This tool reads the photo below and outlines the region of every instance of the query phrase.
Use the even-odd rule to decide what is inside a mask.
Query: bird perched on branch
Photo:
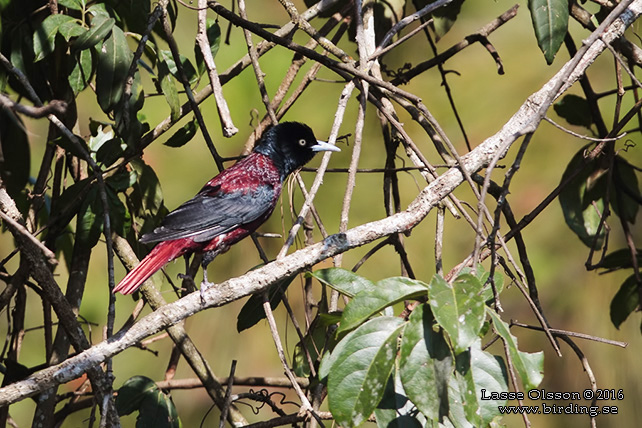
[[[205,285],[207,281],[206,266],[218,255],[227,251],[229,247],[249,235],[268,219],[277,204],[285,178],[291,173],[306,164],[318,151],[341,151],[336,146],[316,139],[311,129],[305,124],[294,122],[284,122],[269,129],[257,143],[251,154],[213,178],[200,190],[196,196],[169,213],[155,230],[141,237],[140,243],[158,243],[153,249],[112,291],[130,295],[146,280],[170,261],[184,255],[203,253],[202,265]]]

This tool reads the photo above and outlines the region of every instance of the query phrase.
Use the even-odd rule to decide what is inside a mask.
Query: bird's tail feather
[[[123,294],[130,294],[137,290],[140,286],[145,281],[164,266],[165,264],[181,255],[184,247],[180,245],[175,245],[176,241],[166,241],[159,244],[133,269],[127,274],[113,290],[114,293],[119,292]]]

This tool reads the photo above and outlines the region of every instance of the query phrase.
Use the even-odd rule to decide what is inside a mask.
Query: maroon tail
[[[160,243],[132,270],[127,274],[113,290],[114,293],[119,292],[123,294],[130,294],[137,290],[140,286],[145,281],[170,261],[178,257],[185,249],[184,240],[166,241]]]

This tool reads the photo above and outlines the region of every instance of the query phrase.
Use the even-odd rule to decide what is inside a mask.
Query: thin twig
[[[199,8],[198,13],[198,28],[196,40],[202,55],[208,74],[211,88],[215,98],[217,109],[222,127],[222,132],[225,137],[230,137],[236,134],[238,130],[233,122],[227,102],[223,94],[222,87],[214,59],[212,55],[211,48],[207,35],[206,21],[207,15],[207,0],[199,0],[198,3]]]

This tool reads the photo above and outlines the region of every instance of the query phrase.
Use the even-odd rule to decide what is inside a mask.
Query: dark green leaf
[[[220,43],[221,34],[220,27],[218,23],[215,19],[208,18],[206,25],[206,33],[208,41],[210,46],[212,57],[215,58],[219,49]],[[196,43],[194,49],[195,57],[198,73],[200,76],[204,73],[206,69],[202,53],[199,47],[198,43]]]
[[[170,396],[166,394],[158,388],[147,395],[146,399],[141,403],[136,423],[136,428],[180,428],[181,425],[176,408]]]
[[[116,192],[124,192],[131,187],[136,183],[137,175],[134,171],[129,171],[122,169],[116,173],[106,178],[105,183],[112,189]]]
[[[79,20],[74,19],[74,20],[62,23],[60,26],[58,31],[60,35],[64,37],[67,42],[73,37],[77,37],[89,31],[83,26]]]
[[[358,293],[365,290],[372,290],[375,288],[375,284],[367,279],[358,275],[351,271],[341,268],[326,268],[307,273],[306,276],[315,278],[322,283],[332,288],[349,297],[353,297]]]
[[[382,398],[386,385],[394,364],[399,333],[404,326],[403,321],[395,317],[378,317],[367,322],[349,334],[337,344],[331,356],[322,361],[322,365],[328,365],[320,372],[328,375],[328,401],[331,412],[339,425],[349,427],[356,426],[368,418]]]
[[[427,295],[428,285],[420,281],[402,277],[390,278],[379,281],[373,289],[361,291],[355,295],[352,301],[345,307],[338,332],[340,333],[353,329],[365,321],[373,315],[381,311],[385,308],[404,300],[411,299]]]
[[[237,331],[241,332],[252,327],[265,318],[265,312],[263,306],[263,293],[252,295],[241,309],[237,317]],[[270,286],[267,291],[271,309],[276,309],[283,299],[283,295],[293,280],[297,276],[292,276],[279,281]]]
[[[332,350],[336,344],[335,335],[329,333],[327,329],[338,321],[330,317],[318,315],[312,322],[302,341],[299,341],[295,347],[292,362],[293,370],[297,376],[305,377],[310,376],[310,367],[305,350],[307,350],[313,363],[317,361],[319,354],[322,350]]]
[[[9,194],[15,199],[18,194],[24,190],[29,179],[30,163],[30,150],[27,132],[21,119],[9,110],[4,108],[0,110],[0,154],[0,177]]]
[[[91,51],[87,50],[83,50],[78,53],[75,58],[73,56],[69,56],[70,60],[72,63],[71,71],[68,77],[69,84],[75,95],[79,94],[87,85],[91,75],[92,69],[92,60]]]
[[[480,409],[476,394],[476,388],[471,367],[471,357],[472,349],[480,339],[472,344],[470,349],[457,355],[455,362],[455,369],[449,381],[449,418],[454,421],[461,419],[467,422],[458,424],[465,425],[469,423],[475,426],[485,426],[481,424]]]
[[[130,161],[130,165],[132,166],[137,178],[134,187],[134,192],[131,199],[136,202],[135,205],[137,209],[135,211],[137,216],[143,216],[149,214],[154,215],[160,210],[163,205],[163,195],[159,180],[154,170],[140,159]]]
[[[476,339],[483,325],[485,302],[484,298],[480,295],[482,284],[476,277],[470,274],[460,274],[452,285],[439,276],[434,276],[429,287],[430,304],[434,315],[437,321],[446,331],[450,337],[456,354],[465,351]]]
[[[170,108],[172,122],[180,119],[180,102],[176,85],[172,72],[171,72],[167,62],[168,58],[171,60],[171,54],[167,51],[160,51],[158,66],[159,73],[158,80],[161,92],[162,92]],[[175,65],[172,59],[171,64],[175,66]]]
[[[568,0],[529,0],[528,4],[538,44],[545,57],[547,64],[552,64],[555,56],[561,46],[567,31],[569,16],[569,5]]]
[[[171,52],[166,50],[160,50],[158,59],[165,64],[167,68],[166,71],[170,73],[177,81],[182,83],[182,79],[176,63]],[[190,85],[195,84],[198,80],[198,74],[187,57],[179,55],[180,60],[183,71],[185,74]]]
[[[79,158],[84,159],[88,150],[85,141],[81,140],[79,136],[76,136],[80,143],[81,147],[74,143],[70,141],[64,136],[60,136],[53,141],[53,143],[62,148],[69,153]]]
[[[192,139],[196,134],[199,128],[198,120],[194,117],[193,119],[188,122],[182,127],[175,132],[164,144],[170,147],[182,147]]]
[[[138,409],[148,394],[158,390],[158,387],[152,379],[144,376],[135,376],[128,379],[121,387],[116,398],[116,407],[119,415],[121,416],[130,414]]]
[[[108,200],[111,228],[112,231],[123,237],[127,236],[131,227],[131,217],[129,212],[125,206],[113,190],[107,187],[106,192]],[[100,220],[104,219],[101,212]]]
[[[455,22],[463,4],[464,0],[454,0],[450,3],[437,9],[431,14],[433,21],[432,27],[438,41],[442,37],[451,29]],[[420,0],[414,2],[414,3],[418,9],[422,8],[431,3],[433,3],[437,0]]]
[[[427,425],[425,418],[422,414],[418,414],[414,405],[407,397],[400,378],[398,369],[393,371],[388,381],[382,398],[374,412],[378,428],[421,428]]]
[[[122,139],[117,137],[106,141],[105,143],[100,146],[96,153],[96,161],[103,164],[104,166],[109,167],[110,166],[123,155],[124,151],[122,146],[123,144]]]
[[[35,57],[33,62],[38,62],[53,52],[55,44],[55,39],[61,25],[75,20],[75,18],[61,14],[53,14],[55,15],[50,15],[36,27],[33,36],[33,46]]]
[[[562,183],[578,168],[583,168],[561,191],[559,199],[566,222],[570,228],[581,240],[587,247],[593,247],[595,240],[597,249],[602,248],[605,234],[605,227],[599,228],[602,213],[604,209],[604,196],[606,189],[606,182],[605,171],[601,169],[598,163],[594,161],[585,166],[584,153],[584,148],[575,154],[569,163],[562,177]],[[598,228],[600,232],[596,239]]]
[[[448,414],[448,382],[452,372],[453,360],[450,349],[441,332],[435,332],[433,328],[433,318],[428,305],[419,305],[413,311],[404,332],[401,343],[399,367],[400,367],[400,374],[404,389],[408,397],[427,418],[438,421],[444,416]]]
[[[120,100],[123,92],[123,87],[133,55],[127,43],[124,33],[118,26],[112,28],[111,34],[96,51],[98,57],[96,83],[96,89],[98,101],[101,108],[105,113],[109,113],[116,107]]]
[[[499,415],[498,406],[505,404],[505,400],[481,399],[482,389],[485,389],[486,396],[489,396],[491,392],[503,392],[508,391],[508,375],[504,361],[501,357],[493,355],[481,350],[481,341],[476,341],[470,349],[470,366],[472,370],[472,384],[468,382],[468,386],[473,386],[477,399],[477,404],[480,410],[479,416],[481,416],[482,426],[487,426],[495,417]]]
[[[567,94],[558,102],[554,104],[554,110],[558,115],[566,120],[569,124],[573,125],[582,126],[590,129],[593,122],[589,105],[585,98],[572,94]]]
[[[610,314],[611,320],[615,327],[619,329],[620,325],[626,320],[631,313],[639,308],[641,303],[640,300],[639,287],[633,274],[625,280],[611,302],[610,309]]]
[[[496,312],[492,309],[486,308],[487,313],[489,314],[492,320],[494,328],[498,335],[502,337],[507,346],[514,366],[526,390],[534,389],[539,385],[543,377],[543,371],[544,355],[542,351],[534,353],[530,353],[519,351],[517,344],[517,339],[510,332],[508,325],[500,319]]]
[[[88,49],[103,41],[111,31],[115,24],[115,19],[102,14],[98,14],[92,19],[91,26],[88,31],[83,34],[76,39],[72,46],[76,50],[82,51],[83,50]]]
[[[624,269],[632,268],[633,265],[632,262],[631,250],[628,248],[624,248],[619,250],[614,251],[605,256],[605,257],[599,267],[606,269],[606,273],[612,272],[617,270]],[[638,265],[642,265],[642,249],[637,248],[636,251],[637,255],[636,256]]]
[[[637,176],[633,167],[618,155],[617,154],[614,164],[613,179],[610,197],[611,205],[615,214],[624,220],[630,223],[635,223],[636,218],[642,198],[638,184]]]
[[[87,248],[93,248],[97,243],[102,232],[103,225],[102,204],[96,186],[92,186],[82,203],[78,213],[76,232],[76,240],[82,242]]]
[[[110,130],[105,132],[101,126],[97,130],[96,134],[91,136],[89,140],[88,145],[89,149],[94,153],[98,152],[103,145],[108,142],[113,140],[114,136],[114,132]]]
[[[63,215],[65,211],[68,211],[69,221],[76,213],[75,207],[79,206],[86,198],[87,192],[93,187],[92,185],[93,177],[81,180],[73,184],[65,189],[58,198],[56,202],[55,207],[51,214],[51,218],[55,218]]]
[[[113,16],[117,16],[122,23],[120,26],[123,28],[127,28],[127,31],[141,34],[145,32],[148,23],[148,19],[150,15],[152,2],[148,0],[140,1],[132,1],[110,0],[106,3],[115,10],[110,14]]]
[[[58,0],[58,5],[66,7],[70,9],[77,10],[82,10],[85,6],[87,1],[83,0]]]
[[[148,427],[169,428],[177,428],[181,426],[175,407],[169,396],[168,396],[161,391],[153,380],[143,376],[134,376],[126,381],[118,391],[116,399],[116,408],[120,416],[127,415],[137,410],[139,411],[136,426],[138,428]]]

